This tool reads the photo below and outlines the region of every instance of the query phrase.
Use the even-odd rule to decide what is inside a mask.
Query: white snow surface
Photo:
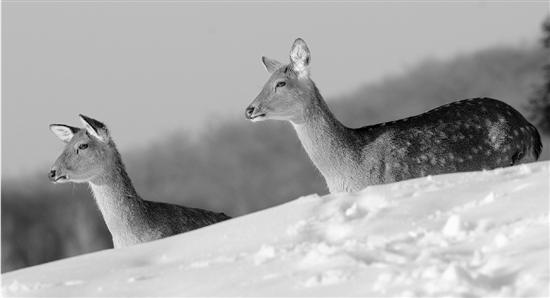
[[[106,250],[2,274],[2,296],[307,296],[544,296],[549,297],[549,161],[490,171],[452,174],[422,178],[367,188],[361,192],[302,197],[288,203],[184,234],[128,248]]]

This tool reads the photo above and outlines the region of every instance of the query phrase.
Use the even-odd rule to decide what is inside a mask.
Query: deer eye
[[[80,144],[78,147],[79,150],[82,150],[88,148],[88,144]]]
[[[286,84],[286,82],[282,81],[280,83],[279,81],[276,85],[276,87],[284,87]]]

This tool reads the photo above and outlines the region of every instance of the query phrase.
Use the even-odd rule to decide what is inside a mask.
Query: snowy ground
[[[539,163],[483,172],[453,174],[416,179],[393,184],[371,187],[357,193],[328,195],[323,197],[312,195],[279,206],[185,234],[125,249],[108,250],[2,274],[2,296],[325,296],[549,296],[549,200],[550,184],[549,161]]]

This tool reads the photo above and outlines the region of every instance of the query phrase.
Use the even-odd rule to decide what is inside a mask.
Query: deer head
[[[113,149],[110,143],[110,137],[108,129],[103,123],[83,115],[79,116],[85,128],[78,128],[61,124],[54,124],[50,125],[50,130],[62,141],[66,143],[65,148],[52,167],[48,174],[49,180],[55,183],[76,182],[86,182],[91,180],[102,173],[109,159],[113,154]]]
[[[310,80],[309,75],[310,52],[306,44],[302,39],[298,38],[293,44],[290,53],[290,64],[285,65],[273,59],[262,57],[262,61],[271,76],[260,93],[248,107],[245,112],[246,118],[252,121],[261,121],[270,119],[290,121],[295,124],[300,124],[306,121],[308,112],[315,104],[316,96],[318,93],[314,83]]]

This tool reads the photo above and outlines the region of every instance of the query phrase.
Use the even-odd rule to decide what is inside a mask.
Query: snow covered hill
[[[124,249],[107,250],[2,274],[2,294],[8,296],[296,296],[549,296],[549,211],[550,181],[549,161],[530,164],[491,171],[442,175],[371,187],[357,193],[343,193],[324,196],[310,195],[276,207],[181,235]]]

